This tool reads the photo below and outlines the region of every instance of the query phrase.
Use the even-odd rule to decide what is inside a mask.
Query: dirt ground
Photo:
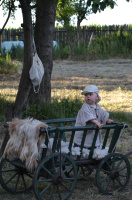
[[[59,61],[54,61],[54,64],[52,78],[52,88],[56,87],[57,81],[62,83],[60,87],[68,87],[68,86],[72,88],[81,88],[89,84],[93,84],[98,85],[99,89],[103,89],[108,91],[116,89],[120,86],[123,89],[127,89],[132,90],[132,60],[126,59],[111,59],[107,60],[99,60],[86,62],[78,61],[71,61],[67,60]],[[63,85],[63,81],[64,83],[66,85]]]
[[[53,63],[53,70],[51,79],[52,89],[57,87],[58,88],[68,87],[78,89],[83,87],[87,84],[93,84],[98,85],[99,89],[110,90],[116,89],[120,86],[123,89],[127,89],[132,90],[132,60],[128,59],[108,59],[110,60],[106,60],[86,61],[88,62],[82,61],[60,60],[55,60]],[[18,81],[19,83],[22,67],[22,63],[19,63],[19,73],[11,75],[8,75],[0,74],[0,89],[8,87],[9,88],[17,88],[18,86]]]
[[[62,61],[55,60],[53,69],[52,78],[52,88],[62,88],[67,87],[65,88],[81,89],[85,86],[89,84],[93,84],[98,85],[99,89],[102,89],[107,91],[111,91],[120,88],[125,89],[132,90],[132,60],[128,59],[111,59],[109,60],[101,60],[82,62],[82,61],[60,60]],[[84,177],[83,180],[78,181],[75,189],[72,195],[69,199],[73,200],[132,200],[132,175],[128,184],[122,192],[115,194],[111,196],[102,195],[99,191],[96,185],[96,180],[94,172],[90,177]],[[17,88],[20,77],[22,66],[21,62],[19,68],[19,73],[15,75],[0,75],[0,89],[7,87],[12,88]],[[12,195],[7,192],[0,186],[0,200],[36,200],[35,196],[32,190],[27,193],[18,195]],[[2,122],[0,128],[3,132],[3,124]]]

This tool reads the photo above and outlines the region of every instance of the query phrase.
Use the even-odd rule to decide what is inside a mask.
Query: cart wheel
[[[33,182],[34,190],[36,196],[39,200],[43,200],[49,199],[47,200],[57,199],[61,200],[68,199],[72,193],[76,185],[77,179],[77,171],[76,166],[73,160],[67,155],[66,154],[54,153],[42,160],[42,161],[37,168],[34,174],[34,178]],[[70,170],[71,168],[72,170],[72,178],[70,177],[66,177],[65,173]],[[64,168],[65,166],[65,170]]]
[[[114,153],[105,157],[100,163],[96,172],[96,179],[99,190],[105,194],[112,194],[116,191],[121,191],[127,184],[129,180],[131,171],[130,166],[130,164],[126,156],[123,155],[118,153]]]
[[[32,188],[32,182],[33,178],[25,168],[19,167],[14,164],[11,161],[4,159],[0,162],[0,182],[2,187],[9,192],[13,194],[16,194],[24,192]]]

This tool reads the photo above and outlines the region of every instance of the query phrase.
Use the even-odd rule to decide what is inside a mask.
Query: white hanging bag
[[[39,91],[40,86],[44,73],[44,68],[42,63],[39,57],[38,58],[38,53],[37,55],[35,44],[33,40],[34,48],[34,50],[35,52],[33,56],[33,62],[29,72],[30,78],[32,82],[34,91],[36,93],[40,92]]]

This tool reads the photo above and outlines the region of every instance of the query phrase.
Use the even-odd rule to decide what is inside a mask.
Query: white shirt
[[[84,103],[78,113],[76,121],[75,126],[87,126],[92,125],[94,124],[88,121],[95,119],[99,121],[97,122],[101,122],[100,123],[105,125],[109,117],[109,113],[103,110],[99,105],[100,104],[96,104],[96,108],[93,107],[93,106],[86,103]],[[84,147],[91,147],[93,139],[95,134],[95,130],[91,131],[92,130],[88,130],[87,133],[85,140]],[[84,131],[76,131],[75,134],[74,139],[74,143],[78,144],[76,145],[81,145],[82,138],[83,134]],[[100,146],[101,144],[102,137],[101,134],[101,130],[99,130],[99,131],[96,142],[95,146]]]

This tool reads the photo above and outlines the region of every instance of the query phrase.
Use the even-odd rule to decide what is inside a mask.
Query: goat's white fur
[[[39,138],[39,133],[40,127],[48,128],[48,125],[38,120],[28,119],[23,120],[15,118],[12,122],[9,123],[9,133],[10,137],[5,148],[4,153],[2,157],[4,158],[8,158],[9,160],[20,159],[21,159],[22,162],[24,162],[27,168],[27,169],[31,170],[38,165],[37,160],[41,146],[45,139],[45,134],[42,134]]]

